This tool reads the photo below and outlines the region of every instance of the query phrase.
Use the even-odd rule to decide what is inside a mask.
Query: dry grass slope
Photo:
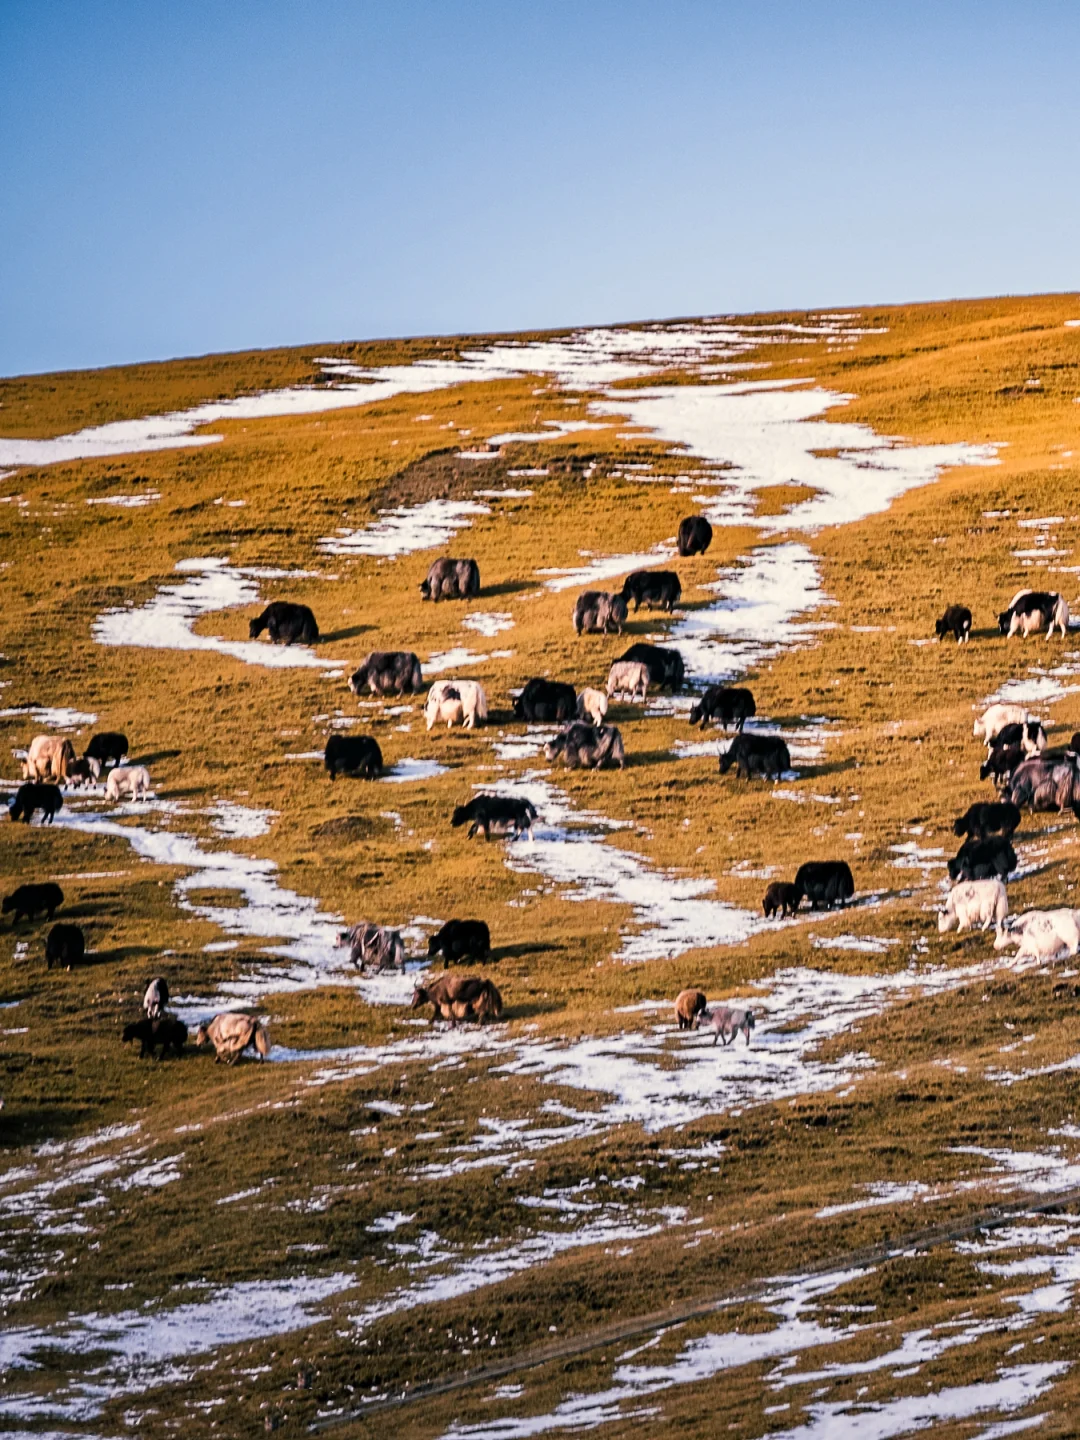
[[[146,604],[194,556],[311,573],[259,582],[260,601],[204,614],[196,632],[241,641],[264,600],[289,597],[315,609],[330,670],[349,672],[370,648],[481,652],[463,674],[483,681],[504,739],[523,734],[509,719],[510,694],[529,674],[596,684],[625,645],[668,628],[655,614],[632,615],[626,637],[574,637],[568,618],[577,589],[547,590],[536,571],[581,565],[580,551],[646,553],[694,506],[686,488],[639,478],[686,474],[688,457],[613,418],[555,441],[510,443],[491,461],[456,459],[470,443],[586,415],[591,396],[527,374],[319,414],[216,425],[217,445],[20,470],[3,482],[2,707],[73,706],[130,735],[168,809],[142,823],[276,865],[278,884],[351,921],[477,914],[491,921],[506,1023],[423,1050],[403,1006],[367,1003],[346,974],[298,985],[269,935],[233,934],[204,911],[243,903],[208,870],[204,889],[179,889],[184,867],[141,860],[122,836],[3,824],[2,886],[57,877],[94,953],[78,972],[45,972],[43,923],[0,930],[0,1125],[9,1205],[0,1249],[9,1331],[68,1335],[72,1317],[127,1315],[191,1307],[173,1334],[220,1325],[231,1343],[137,1375],[140,1341],[106,1366],[89,1342],[62,1349],[38,1370],[10,1365],[0,1385],[0,1414],[96,1435],[300,1432],[313,1422],[525,1351],[682,1301],[792,1275],[924,1225],[956,1223],[1007,1195],[991,1153],[1073,1155],[1080,981],[1066,968],[977,970],[993,954],[987,937],[936,933],[937,869],[897,868],[898,844],[952,852],[951,819],[981,794],[971,705],[1038,664],[1051,672],[1074,643],[1000,640],[993,615],[1022,583],[1062,590],[1072,602],[1080,505],[1080,335],[1077,296],[860,310],[861,339],[761,346],[762,377],[813,380],[853,399],[833,416],[915,443],[998,442],[1000,465],[955,469],[864,520],[801,537],[817,557],[829,606],[815,635],[752,668],[758,712],[788,724],[828,716],[823,754],[801,768],[798,804],[717,774],[714,754],[675,758],[674,742],[694,738],[682,713],[613,706],[631,760],[624,772],[552,774],[573,807],[621,823],[605,842],[684,879],[714,881],[717,900],[757,911],[769,867],[786,876],[810,854],[849,858],[866,905],[637,964],[617,958],[633,912],[507,863],[504,843],[468,842],[447,816],[477,786],[548,768],[534,757],[496,762],[489,732],[424,732],[420,705],[358,707],[339,673],[249,665],[217,651],[104,648],[92,630],[103,611]],[[926,1398],[1036,1365],[1062,1367],[1012,1394],[1047,1416],[1037,1434],[1066,1434],[1080,1397],[1071,1309],[1023,1310],[1035,1271],[995,1276],[960,1241],[858,1269],[823,1293],[799,1368],[816,1379],[777,1388],[768,1338],[781,1323],[771,1290],[666,1332],[634,1363],[683,1376],[687,1350],[719,1333],[747,1359],[724,1375],[724,1424],[742,1436],[787,1431],[829,1406],[906,1404],[945,1437],[976,1433],[964,1407],[934,1416]],[[797,966],[831,977],[838,1006],[854,986],[898,982],[894,997],[805,1051],[816,1087],[751,1092],[651,1129],[611,1108],[603,1079],[669,1012],[642,1008],[696,984],[713,996],[749,995]],[[324,346],[2,382],[0,434],[39,437],[317,377],[317,355],[380,365],[461,353],[470,340]],[[490,1384],[343,1425],[340,1434],[439,1434],[604,1393],[601,1433],[623,1433],[646,1405],[652,1435],[714,1434],[698,1385],[673,1380],[634,1392],[615,1343],[512,1376],[524,1393]],[[444,550],[477,556],[485,586],[474,610],[512,613],[514,628],[489,639],[462,626],[462,606],[423,604],[417,588],[436,550],[387,559],[324,554],[319,538],[371,523],[382,509],[508,487],[533,493],[496,501]],[[150,975],[167,970],[174,996],[212,997],[253,969],[267,977],[258,1004],[280,1053],[325,1052],[275,1063],[216,1067],[208,1055],[144,1064],[118,1041]],[[1077,832],[1072,817],[1034,816],[1023,822],[1026,874],[1010,888],[1013,909],[1075,903]],[[321,749],[333,718],[376,735],[388,762],[436,758],[442,773],[407,784],[328,783],[319,766],[287,757]],[[688,611],[710,604],[716,572],[772,540],[747,522],[719,527],[708,555],[678,562]],[[937,613],[959,599],[976,611],[971,645],[925,644]],[[273,813],[266,834],[222,839],[213,809],[226,802]],[[1049,709],[1052,742],[1080,727],[1075,656]],[[594,1085],[534,1058],[580,1043],[597,1051]],[[922,1332],[965,1336],[905,1365],[873,1362]],[[2,719],[6,775],[40,724],[10,712]],[[808,497],[800,484],[759,491],[760,516],[782,515]],[[898,984],[914,959],[944,980],[929,994]],[[161,497],[137,509],[86,502],[147,491]],[[793,1005],[770,1022],[796,1036],[809,1019]],[[896,942],[830,949],[843,936]],[[888,1204],[850,1207],[877,1186]]]

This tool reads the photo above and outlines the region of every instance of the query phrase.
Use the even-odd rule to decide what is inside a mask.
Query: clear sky
[[[1080,288],[1080,4],[1070,1],[857,4],[811,0],[388,0],[262,0],[0,1],[0,374],[75,367],[228,349],[389,335],[498,330],[696,314]]]

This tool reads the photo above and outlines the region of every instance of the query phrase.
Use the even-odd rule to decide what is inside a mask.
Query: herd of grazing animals
[[[1047,958],[1080,952],[1080,914],[1069,909],[1030,913],[1009,923],[1005,883],[1018,864],[1012,842],[1023,808],[1080,813],[1080,732],[1067,747],[1049,749],[1045,728],[1019,705],[995,704],[975,722],[974,732],[988,747],[980,778],[993,780],[1001,799],[975,802],[953,825],[963,844],[947,866],[952,887],[938,918],[939,932],[995,928],[997,949],[1016,942],[1023,957]],[[543,747],[546,758],[574,768],[625,767],[626,754],[619,728],[605,723],[611,699],[645,701],[650,690],[680,691],[685,681],[684,660],[675,648],[638,642],[612,663],[603,689],[531,677],[511,700],[515,720],[563,727]],[[93,735],[80,758],[70,740],[39,734],[29,743],[22,782],[10,807],[11,820],[28,824],[38,810],[49,824],[63,806],[62,786],[104,783],[106,799],[140,799],[150,792],[148,769],[126,764],[128,737],[106,731]],[[503,1015],[503,997],[488,978],[448,973],[451,963],[497,960],[485,921],[454,918],[429,938],[427,959],[442,955],[445,974],[415,984],[411,1006],[433,1005],[432,1021],[483,1023]],[[735,731],[719,762],[720,774],[777,779],[791,770],[791,755],[781,736],[743,730],[757,710],[751,690],[709,684],[689,712],[690,725]],[[622,634],[631,605],[672,612],[681,599],[681,581],[674,571],[632,571],[619,592],[585,591],[576,601],[571,618],[576,634]],[[845,860],[804,862],[792,882],[773,881],[762,900],[766,919],[793,917],[807,900],[812,910],[842,907],[855,895],[854,878]],[[140,1042],[140,1056],[182,1055],[189,1036],[186,1025],[168,1009],[170,988],[164,976],[148,984],[139,1018],[125,1027],[122,1040]],[[533,837],[538,812],[528,799],[481,793],[453,811],[451,827],[468,826],[468,835]],[[421,662],[412,651],[372,651],[347,682],[356,697],[419,694],[424,686]],[[488,718],[487,695],[477,681],[449,679],[430,684],[424,709],[427,730],[440,723],[472,730]],[[248,1049],[265,1058],[272,1048],[264,1023],[246,1013],[226,1012],[199,1026],[193,1043],[213,1046],[217,1060],[232,1064]],[[726,1047],[741,1032],[749,1044],[756,1017],[750,1009],[709,1003],[704,991],[681,991],[674,1007],[681,1030],[709,1029]],[[360,970],[405,970],[407,948],[399,930],[363,921],[340,933],[337,942]],[[1068,629],[1069,609],[1061,594],[1021,590],[997,618],[999,633],[1008,637]],[[323,760],[331,782],[339,775],[374,780],[385,770],[380,746],[371,735],[330,735]],[[309,606],[275,600],[248,626],[252,641],[266,631],[272,644],[316,644],[321,632]],[[433,562],[420,588],[424,601],[469,600],[481,592],[477,561],[444,557]],[[2,902],[14,925],[45,915],[50,923],[65,901],[58,884],[24,883]],[[52,923],[45,944],[46,966],[70,969],[86,958],[85,936],[78,924]],[[679,525],[678,550],[681,556],[703,554],[713,539],[708,519],[690,515]],[[936,634],[967,645],[972,637],[972,612],[951,604],[935,625]]]

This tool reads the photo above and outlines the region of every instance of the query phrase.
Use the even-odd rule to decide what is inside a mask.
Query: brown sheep
[[[76,756],[70,740],[42,734],[35,737],[30,744],[24,769],[24,777],[29,780],[67,780],[69,767],[75,763]]]
[[[701,1015],[707,1010],[707,996],[698,989],[684,989],[678,996],[675,1003],[675,1010],[679,1030],[697,1029]]]

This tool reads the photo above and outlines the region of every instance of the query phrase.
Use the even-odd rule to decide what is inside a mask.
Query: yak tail
[[[271,1048],[271,1044],[267,1029],[262,1023],[257,1021],[255,1025],[255,1042],[256,1048],[259,1054],[264,1057],[270,1056]]]
[[[477,718],[488,719],[488,711],[486,695],[482,687],[478,686],[477,688],[476,711]]]

